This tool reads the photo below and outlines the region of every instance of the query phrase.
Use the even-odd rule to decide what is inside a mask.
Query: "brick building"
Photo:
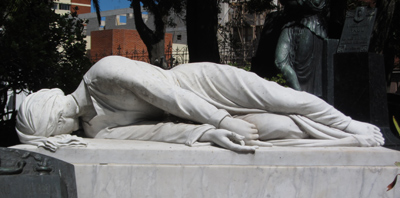
[[[75,7],[78,7],[78,9],[77,13],[79,14],[90,13],[91,11],[91,0],[71,0],[71,10],[72,12]]]
[[[133,13],[133,9],[128,8],[114,10],[104,11],[101,12],[102,19],[100,27],[98,23],[96,13],[91,13],[81,14],[77,17],[89,20],[85,28],[87,44],[87,50],[89,51],[92,61],[96,61],[103,57],[110,55],[122,55],[132,59],[148,62],[148,55],[147,50],[136,29]],[[168,27],[165,36],[165,40],[166,60],[171,61],[170,58],[173,51],[177,51],[177,49],[186,49],[186,55],[188,54],[186,46],[186,27],[181,19],[176,18],[175,22],[178,26],[174,27]],[[142,16],[145,23],[150,29],[154,29],[154,15],[147,13],[143,13]],[[188,61],[188,56],[180,59],[180,63],[184,63]]]
[[[54,0],[54,7],[53,7],[56,13],[60,14],[64,14],[72,12],[77,6],[78,8],[78,9],[77,13],[80,14],[90,13],[91,11],[91,0]]]
[[[92,61],[97,61],[102,58],[109,55],[122,55],[129,58],[136,60],[140,60],[148,63],[148,56],[147,49],[145,45],[141,39],[137,30],[127,29],[111,29],[107,30],[91,31],[91,47],[90,54]],[[171,54],[167,52],[169,43],[172,43],[172,33],[165,33],[165,48],[166,54]]]

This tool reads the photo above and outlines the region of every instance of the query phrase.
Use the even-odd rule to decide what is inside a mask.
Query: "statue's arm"
[[[205,100],[201,98],[194,93],[180,87],[160,76],[160,73],[169,71],[163,71],[144,65],[139,72],[137,69],[131,69],[129,68],[136,68],[129,64],[135,64],[136,63],[128,61],[122,63],[120,67],[124,67],[121,72],[116,76],[119,78],[119,85],[133,93],[138,97],[156,107],[176,116],[204,124],[210,124],[217,128],[219,127],[219,123],[227,116],[231,116],[225,110],[219,109]]]
[[[209,124],[218,129],[225,129],[240,134],[246,138],[246,143],[253,145],[265,146],[257,143],[251,143],[247,140],[256,140],[259,136],[253,135],[258,133],[255,126],[243,120],[232,118],[230,114],[224,109],[218,109],[213,105],[195,94],[178,86],[169,84],[156,79],[152,79],[149,77],[146,79],[150,82],[145,84],[142,83],[133,87],[132,91],[139,97],[153,105],[167,112],[179,117],[205,124]]]
[[[292,88],[296,90],[301,90],[299,82],[296,74],[290,64],[292,60],[289,59],[291,59],[290,54],[295,52],[290,51],[293,50],[291,41],[289,40],[291,39],[290,34],[288,28],[284,28],[286,29],[283,29],[279,38],[275,54],[275,65],[280,71],[283,75],[288,83],[288,85]]]
[[[185,144],[191,146],[207,131],[216,128],[210,125],[198,125],[181,123],[177,123],[167,122],[167,123],[152,121],[145,121],[134,124],[136,125],[125,126],[110,128],[106,128],[100,131],[94,138],[109,139],[117,139],[134,140],[155,141],[164,142]]]
[[[114,139],[139,140],[155,141],[164,142],[185,144],[192,147],[197,142],[208,142],[213,143],[230,150],[238,152],[254,153],[257,147],[253,146],[246,146],[240,144],[244,137],[232,132],[222,129],[217,129],[210,125],[198,125],[179,123],[172,123],[142,122],[134,125],[112,128],[106,128],[99,132],[95,138]]]
[[[283,66],[279,66],[279,68],[282,74],[285,78],[289,86],[290,87],[296,90],[301,91],[301,89],[297,76],[295,72],[290,66],[286,65],[281,65]]]

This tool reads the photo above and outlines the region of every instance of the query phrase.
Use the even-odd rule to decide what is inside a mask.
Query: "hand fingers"
[[[258,146],[244,146],[236,144],[232,142],[230,142],[227,146],[226,148],[233,151],[243,153],[255,153],[255,150],[258,149]]]
[[[258,132],[258,130],[256,126],[257,125],[255,125],[251,123],[250,122],[250,127]]]
[[[259,134],[257,133],[255,134],[251,134],[248,139],[251,140],[258,140],[259,138]]]
[[[244,140],[245,138],[245,137],[236,133],[232,132],[230,132],[230,134],[229,138],[230,138],[235,141],[239,141],[237,142]]]
[[[246,145],[256,146],[265,147],[270,147],[274,146],[270,143],[264,142],[257,140],[248,140],[250,141],[245,141]]]
[[[215,143],[216,143],[221,146],[230,150],[238,152],[250,153],[254,153],[255,151],[255,149],[259,148],[256,146],[245,146],[244,143],[244,138],[246,137],[237,134],[233,132],[230,132],[230,133],[220,139],[215,139]],[[233,141],[238,142],[240,142],[240,145],[233,142]]]

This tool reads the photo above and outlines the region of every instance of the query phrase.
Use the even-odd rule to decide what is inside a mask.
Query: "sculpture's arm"
[[[254,140],[258,139],[258,131],[256,130],[254,125],[242,120],[236,118],[232,118],[228,112],[222,109],[218,109],[214,106],[192,92],[175,85],[169,85],[157,79],[153,79],[150,83],[137,85],[133,91],[137,93],[139,97],[153,105],[167,112],[179,117],[205,124],[210,124],[216,128],[225,129],[240,134],[246,138],[246,144],[254,145],[265,146],[256,142],[249,142],[248,140]]]
[[[149,141],[154,141],[176,143],[185,144],[191,146],[199,139],[202,134],[211,129],[215,129],[215,127],[208,125],[198,125],[179,123],[175,123],[169,122],[165,123],[153,121],[145,121],[134,124],[136,125],[123,126],[112,128],[106,128],[100,131],[94,138],[113,139],[140,140]]]
[[[218,109],[214,106],[198,96],[194,93],[184,89],[171,82],[173,80],[163,77],[169,75],[168,71],[157,68],[145,63],[132,61],[133,60],[117,58],[115,61],[112,56],[110,59],[103,59],[99,68],[99,71],[108,78],[118,79],[118,86],[122,87],[123,89],[131,92],[136,96],[158,108],[179,117],[205,124],[210,124],[218,128],[220,123],[225,116],[230,116],[229,113],[224,110]],[[114,70],[114,65],[118,65],[118,70]]]
[[[279,38],[275,54],[275,65],[281,72],[287,81],[290,87],[291,87],[296,90],[301,90],[299,82],[296,74],[290,64],[291,60],[290,59],[291,50],[292,50],[290,39],[289,31],[287,28],[283,29]]]
[[[139,98],[158,108],[176,116],[203,124],[209,124],[217,128],[221,128],[221,122],[226,118],[231,118],[230,114],[225,109],[219,109],[194,93],[179,86],[179,82],[175,82],[173,77],[175,74],[170,71],[166,71],[146,63],[135,61],[120,57],[107,57],[97,63],[94,69],[92,68],[87,75],[92,79],[101,78],[103,82],[111,81],[122,90],[121,93],[126,92],[136,96],[131,98]],[[251,124],[239,119],[233,118],[225,122],[234,124],[226,124],[222,125],[224,129],[237,133],[246,137],[246,140],[252,140],[258,137],[251,134],[258,133]],[[235,126],[241,125],[241,128]],[[123,100],[127,98],[120,98]],[[98,84],[97,86],[102,86]]]
[[[220,129],[216,129],[210,125],[197,125],[178,123],[141,122],[135,125],[112,128],[106,128],[99,132],[95,138],[114,139],[141,140],[158,141],[162,142],[179,143],[185,144],[192,147],[197,141],[202,142],[211,142],[233,151],[240,152],[254,152],[257,147],[251,146],[244,146],[237,143],[241,142],[245,137],[229,131]]]

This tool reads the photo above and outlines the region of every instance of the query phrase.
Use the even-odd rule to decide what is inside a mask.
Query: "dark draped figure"
[[[286,79],[289,86],[297,90],[305,91],[321,97],[322,95],[322,63],[323,43],[327,36],[326,26],[324,20],[326,3],[325,0],[282,0],[281,2],[285,7],[284,13],[278,14],[281,16],[274,17],[275,22],[273,22],[270,25],[274,30],[266,30],[265,26],[262,34],[268,34],[276,38],[275,42],[270,40],[268,44],[276,47],[274,53],[274,60],[273,64],[277,67],[277,71],[270,70],[271,73],[281,72]],[[262,61],[256,56],[252,63],[260,65]],[[262,42],[267,42],[261,39],[259,48],[257,53],[263,51],[261,48]],[[275,33],[278,28],[280,31],[279,35]],[[254,71],[258,73],[256,67]]]

